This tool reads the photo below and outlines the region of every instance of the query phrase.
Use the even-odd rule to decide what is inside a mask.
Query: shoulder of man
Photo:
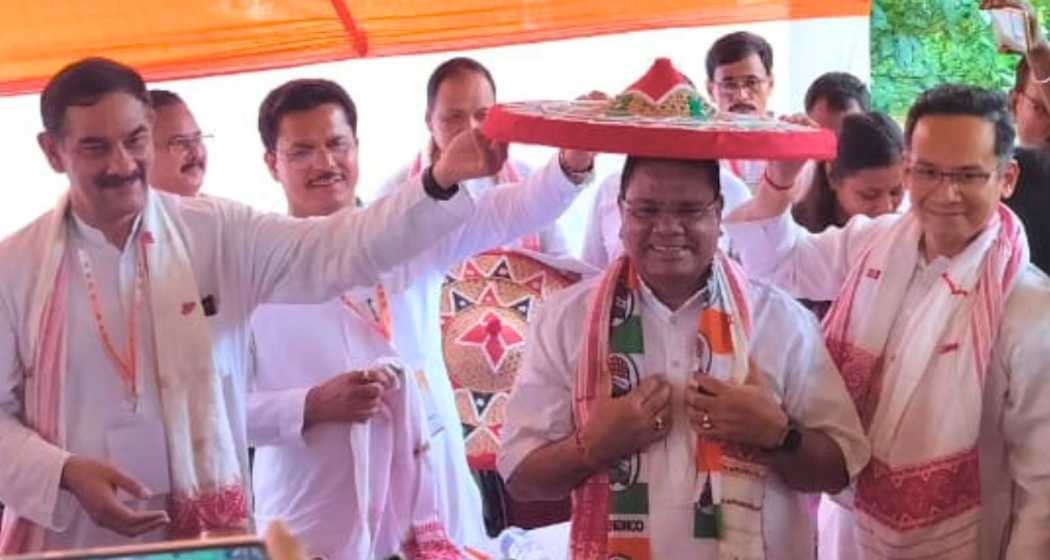
[[[1000,341],[1026,341],[1032,336],[1045,339],[1050,331],[1050,276],[1030,262],[1019,276],[1004,305],[1000,331]]]

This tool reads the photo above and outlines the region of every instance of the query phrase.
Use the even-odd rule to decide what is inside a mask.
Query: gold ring
[[[658,432],[662,431],[664,426],[662,417],[658,416],[655,419],[654,429],[657,433]]]
[[[704,412],[701,419],[701,428],[705,430],[711,430],[713,427],[709,414],[706,412]]]

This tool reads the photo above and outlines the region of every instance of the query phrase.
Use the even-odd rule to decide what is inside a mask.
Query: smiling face
[[[153,133],[155,156],[149,175],[152,186],[162,190],[185,196],[195,196],[202,186],[207,164],[207,150],[203,141],[202,133],[193,115],[183,103],[172,103],[156,109]]]
[[[357,139],[342,107],[335,103],[325,103],[308,110],[288,112],[279,119],[275,152],[266,153],[266,162],[274,178],[283,185],[291,215],[299,217],[328,215],[352,204],[358,176]]]
[[[629,179],[620,206],[622,220],[621,237],[625,250],[641,276],[657,295],[672,294],[672,299],[685,299],[697,290],[707,273],[715,253],[719,234],[721,203],[709,174],[695,163],[666,160],[639,160]]]
[[[146,174],[153,157],[151,130],[152,112],[142,100],[123,92],[104,94],[95,104],[84,106],[72,106],[66,111],[61,133],[40,133],[39,142],[53,170],[66,174],[69,180],[71,202],[76,212],[96,225],[120,221],[137,214],[144,206],[147,189]]]
[[[914,125],[908,157],[909,167],[906,184],[910,191],[914,210],[922,226],[928,244],[933,242],[953,249],[949,253],[960,251],[986,227],[996,210],[1001,199],[1011,195],[1017,176],[1016,162],[1002,163],[995,153],[995,129],[993,123],[979,116],[931,114],[923,117]],[[947,179],[938,174],[952,171],[959,178]]]

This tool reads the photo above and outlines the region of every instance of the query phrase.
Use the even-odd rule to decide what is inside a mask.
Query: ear
[[[54,171],[58,173],[62,173],[66,172],[65,166],[61,158],[58,146],[59,140],[47,132],[42,132],[37,135],[38,144],[42,150],[49,164]]]
[[[1015,191],[1020,173],[1019,165],[1015,159],[1011,159],[1006,165],[1002,173],[1002,181],[1000,189],[1000,198],[1005,200],[1011,197]]]
[[[706,89],[710,99],[717,103],[717,99],[715,95],[715,84],[713,79],[706,81]]]
[[[771,91],[774,89],[775,85],[775,76],[771,73],[770,72],[769,81],[769,90]]]
[[[276,156],[275,152],[271,151],[266,151],[264,154],[264,161],[269,171],[271,176],[275,181],[280,182],[277,171],[276,166]]]
[[[428,132],[433,136],[432,115],[432,109],[428,109],[425,113],[425,119],[424,119]]]

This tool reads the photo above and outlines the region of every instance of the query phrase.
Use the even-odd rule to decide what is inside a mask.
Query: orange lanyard
[[[97,283],[91,260],[84,250],[78,250],[79,261],[88,295],[92,313],[103,348],[107,356],[116,368],[123,384],[128,392],[133,408],[137,409],[138,397],[138,318],[143,299],[145,280],[145,264],[142,254],[142,248],[139,248],[135,263],[136,274],[133,292],[133,303],[128,318],[126,353],[122,354],[116,350],[104,321]]]
[[[367,312],[345,295],[341,297],[343,304],[360,319],[369,324],[387,343],[392,341],[392,320],[387,297],[384,289],[381,285],[376,288],[375,298],[367,300],[368,311]]]

